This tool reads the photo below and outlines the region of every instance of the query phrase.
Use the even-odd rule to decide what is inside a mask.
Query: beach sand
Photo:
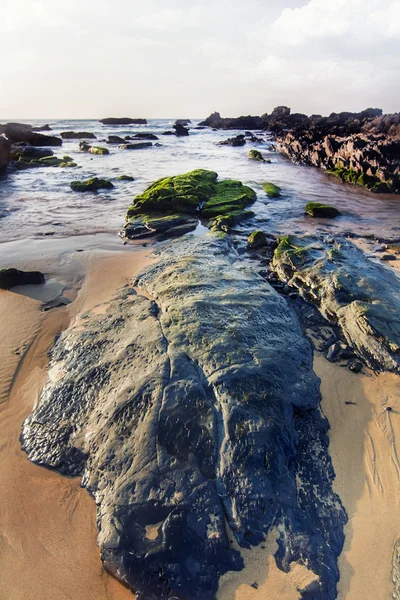
[[[87,275],[76,301],[68,306],[42,313],[40,302],[12,292],[0,290],[0,316],[3,333],[0,346],[1,383],[0,428],[0,552],[0,600],[132,600],[134,595],[103,570],[97,545],[96,510],[94,502],[85,489],[80,488],[79,479],[70,479],[29,462],[20,447],[19,438],[22,422],[31,411],[37,399],[41,386],[46,379],[47,353],[59,331],[67,327],[79,312],[92,309],[107,300],[139,270],[149,263],[148,251],[112,253],[89,252],[82,256],[82,263]]]
[[[2,566],[0,577],[0,600],[132,600],[133,595],[103,570],[97,545],[95,501],[80,487],[78,479],[69,479],[30,463],[20,448],[19,437],[23,420],[31,412],[46,376],[47,354],[56,334],[83,312],[91,310],[101,313],[117,288],[125,284],[150,261],[149,251],[141,249],[130,252],[88,252],[78,258],[83,272],[87,274],[73,304],[42,313],[40,302],[12,292],[0,292],[0,315],[3,331],[0,347],[0,420],[0,559]],[[400,437],[400,377],[390,374],[376,375],[366,369],[359,375],[328,361],[316,351],[314,369],[321,379],[322,409],[330,424],[330,450],[336,474],[334,488],[341,498],[349,516],[344,550],[340,558],[339,600],[390,600],[392,596],[391,567],[393,545],[400,536],[400,465],[397,447]],[[277,569],[273,555],[276,549],[276,531],[272,531],[263,545],[249,550],[242,550],[246,568],[238,573],[229,572],[221,578],[217,600],[297,600],[300,596],[298,590],[313,580],[314,575],[301,565],[295,565],[287,575]]]

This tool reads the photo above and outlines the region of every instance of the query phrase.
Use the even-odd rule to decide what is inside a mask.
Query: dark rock
[[[379,257],[381,261],[392,261],[397,260],[396,256],[391,254],[384,254],[380,256]]]
[[[231,138],[218,142],[217,145],[227,145],[235,147],[242,146],[246,145],[246,140],[244,135],[241,134]]]
[[[96,191],[100,189],[110,189],[114,187],[112,183],[108,180],[102,179],[95,177],[90,179],[82,181],[75,181],[71,182],[70,186],[73,191],[80,192]]]
[[[243,116],[236,118],[222,118],[218,112],[215,112],[199,124],[199,126],[206,126],[218,129],[242,129],[246,130],[257,129],[263,129],[265,123],[260,117],[252,116]]]
[[[346,515],[337,495],[332,492],[333,470],[328,453],[328,424],[319,411],[319,381],[312,371],[312,350],[289,306],[254,270],[244,268],[228,237],[220,234],[182,239],[163,250],[160,261],[143,272],[135,283],[144,295],[129,289],[120,291],[104,316],[92,314],[62,332],[51,353],[51,365],[61,376],[45,383],[38,406],[24,423],[21,442],[30,460],[70,476],[82,476],[82,485],[88,489],[97,503],[100,555],[107,570],[136,592],[138,600],[164,600],[175,598],[214,600],[221,574],[244,567],[240,554],[229,544],[226,522],[240,546],[247,548],[261,543],[273,526],[280,532],[276,557],[278,567],[287,573],[294,562],[306,565],[319,578],[313,599],[335,600],[338,575],[337,558],[343,546]]]
[[[47,131],[52,131],[52,128],[47,124],[40,126],[32,127],[32,131],[36,132]]]
[[[34,146],[62,146],[62,139],[54,136],[49,136],[34,132],[30,125],[18,123],[8,123],[4,125],[0,125],[0,135],[4,134],[12,144],[20,142]]]
[[[93,133],[87,132],[81,132],[65,131],[67,132],[62,132],[60,135],[62,139],[70,140],[89,139],[96,139],[96,137]]]
[[[125,144],[127,138],[131,139],[129,135],[125,139],[118,136],[112,135],[110,135],[107,140],[107,143],[112,144]]]
[[[176,135],[175,131],[166,131],[161,134],[163,135]]]
[[[340,350],[340,346],[339,343],[336,343],[331,346],[330,346],[326,355],[326,358],[331,362],[335,362],[339,355]]]
[[[159,139],[155,134],[151,133],[140,132],[135,134],[134,133],[133,139],[148,140],[157,140]]]
[[[173,127],[175,131],[175,135],[179,137],[181,137],[188,136],[189,134],[189,129],[188,129],[182,125],[178,124],[175,124]]]
[[[133,143],[123,144],[119,147],[122,149],[129,150],[137,150],[142,149],[149,148],[153,146],[152,142],[140,142],[138,143]]]
[[[0,136],[0,172],[5,170],[7,168],[10,158],[11,150],[11,146],[9,142],[6,138],[1,135]]]
[[[274,268],[281,280],[297,288],[305,299],[317,305],[323,316],[331,322],[340,325],[346,340],[357,354],[373,369],[400,372],[400,280],[392,271],[370,260],[350,242],[342,238],[335,239],[330,236],[315,237],[307,235],[302,237],[296,236],[284,236],[275,252],[273,262]]]
[[[179,125],[186,126],[190,124],[191,122],[191,120],[189,119],[177,119],[174,124],[175,125]]]
[[[145,119],[135,119],[124,117],[126,118],[105,118],[99,121],[103,124],[106,125],[125,125],[136,124],[143,125],[147,124],[147,120]]]
[[[267,237],[265,233],[265,232],[257,230],[257,231],[252,232],[248,237],[247,244],[248,249],[252,250],[257,249],[264,247],[267,243]]]
[[[363,367],[363,363],[360,361],[354,360],[349,363],[349,368],[352,372],[357,373],[361,372],[361,371]]]
[[[334,207],[316,202],[308,202],[305,207],[305,212],[309,215],[313,217],[326,218],[335,218],[341,214],[339,210]]]
[[[46,148],[37,147],[31,146],[12,146],[11,158],[14,160],[18,160],[20,158],[27,160],[38,159],[48,157],[54,155],[54,151]]]
[[[20,285],[43,284],[45,281],[44,275],[38,271],[25,272],[14,268],[9,268],[0,270],[0,289],[7,290],[16,286]]]
[[[119,181],[134,181],[135,179],[134,177],[127,175],[121,175],[117,177],[118,182]]]

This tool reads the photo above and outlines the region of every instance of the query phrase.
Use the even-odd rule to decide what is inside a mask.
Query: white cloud
[[[216,109],[224,114],[261,113],[271,110],[275,104],[289,104],[293,110],[311,113],[335,110],[357,110],[370,105],[378,105],[388,111],[399,110],[400,72],[400,0],[276,0],[268,5],[262,0],[199,0],[189,5],[185,0],[169,0],[167,7],[163,0],[97,0],[95,4],[87,0],[2,0],[0,28],[0,51],[3,59],[0,64],[0,116],[77,116],[129,113],[146,116],[204,115]]]

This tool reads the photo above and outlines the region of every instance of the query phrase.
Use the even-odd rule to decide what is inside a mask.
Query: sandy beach
[[[76,301],[72,304],[43,313],[40,302],[12,292],[0,291],[0,314],[3,326],[0,354],[1,358],[0,501],[2,508],[0,519],[0,558],[2,565],[0,580],[0,598],[6,600],[85,600],[91,598],[98,600],[129,600],[134,596],[103,570],[97,543],[95,503],[86,490],[80,488],[79,479],[69,479],[29,462],[20,448],[19,437],[23,420],[32,410],[46,376],[47,353],[57,333],[66,327],[79,312],[90,310],[107,301],[116,289],[126,284],[132,276],[149,262],[148,252],[140,251],[113,253],[92,252],[82,257],[82,266],[87,275]]]
[[[72,259],[79,260],[82,288],[71,291],[72,304],[43,313],[39,301],[11,292],[0,291],[0,315],[4,326],[1,347],[0,503],[4,508],[0,517],[0,558],[3,566],[0,578],[0,598],[6,600],[83,600],[89,598],[100,600],[127,600],[134,596],[103,570],[96,540],[96,511],[93,499],[79,486],[79,480],[66,478],[29,462],[20,448],[19,439],[22,422],[34,406],[46,376],[47,354],[56,334],[85,311],[103,312],[116,289],[124,285],[151,260],[146,248],[122,252],[93,251]],[[358,375],[328,361],[316,351],[314,369],[321,379],[322,409],[330,424],[330,452],[336,473],[334,488],[341,498],[349,516],[344,550],[340,558],[339,600],[390,599],[392,594],[391,565],[393,545],[400,536],[399,481],[400,466],[397,445],[400,433],[400,378],[390,374],[377,375],[366,369]],[[221,578],[217,600],[297,600],[301,589],[315,577],[307,568],[297,565],[286,575],[277,568],[274,559],[277,533],[272,531],[264,544],[251,550],[242,550],[246,568],[238,573],[229,572]],[[58,269],[52,265],[53,278]]]

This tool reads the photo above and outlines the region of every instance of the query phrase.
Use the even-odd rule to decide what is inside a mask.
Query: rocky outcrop
[[[62,132],[60,135],[62,139],[69,140],[91,139],[96,139],[96,137],[93,133],[89,132],[81,132],[65,131],[67,132]]]
[[[178,125],[187,126],[192,123],[190,119],[177,119],[174,123],[174,125]]]
[[[5,269],[0,269],[0,289],[7,290],[16,286],[22,285],[43,284],[45,281],[45,277],[41,272],[37,271],[22,271],[15,268],[9,268]]]
[[[306,235],[302,237],[288,236],[282,238],[274,254],[273,265],[280,279],[297,289],[305,299],[317,305],[323,316],[330,321],[339,324],[348,343],[363,360],[374,370],[386,370],[400,373],[400,281],[393,271],[371,261],[350,242],[340,238],[336,239],[326,236],[319,238]]]
[[[105,125],[125,125],[136,124],[143,125],[147,124],[147,120],[146,119],[136,118],[129,118],[125,117],[121,118],[115,118],[111,117],[109,118],[105,118],[99,121],[100,122]]]
[[[152,133],[141,132],[134,134],[132,137],[132,139],[146,140],[158,140],[159,138],[154,134]]]
[[[312,351],[291,308],[249,265],[241,262],[229,238],[220,234],[181,240],[164,250],[158,263],[144,271],[136,281],[140,294],[129,287],[118,293],[105,314],[88,314],[60,335],[51,353],[50,377],[42,392],[39,404],[24,424],[21,441],[30,460],[69,476],[82,476],[82,484],[94,497],[97,507],[98,540],[105,568],[135,591],[139,600],[214,600],[221,574],[244,567],[241,555],[229,544],[227,525],[242,548],[259,544],[273,526],[279,531],[277,565],[286,572],[298,561],[317,575],[314,583],[299,592],[303,600],[334,600],[338,578],[337,558],[343,546],[343,526],[347,518],[338,497],[332,491],[333,470],[328,454],[328,424],[319,411],[319,381],[312,371]]]
[[[126,143],[121,145],[120,147],[121,149],[130,150],[138,150],[152,147],[153,146],[152,142],[140,142],[136,143]]]
[[[400,193],[400,138],[396,139],[388,137],[384,134],[368,134],[364,133],[341,137],[332,134],[326,135],[320,132],[309,131],[305,132],[298,131],[289,133],[277,139],[276,150],[288,156],[293,162],[326,168],[327,172],[338,177],[344,181],[360,185],[374,192],[389,193]]]
[[[9,141],[13,144],[21,142],[35,146],[62,146],[62,139],[55,136],[48,136],[35,132],[30,125],[18,123],[8,123],[4,125],[0,125],[0,135],[2,134],[6,136]]]
[[[6,169],[8,165],[10,158],[11,150],[11,146],[9,142],[6,138],[1,135],[0,136],[0,173]]]
[[[206,126],[218,129],[245,129],[243,130],[262,129],[264,126],[264,122],[261,117],[253,116],[243,116],[236,118],[222,118],[219,112],[215,112],[206,119],[198,124],[201,126]]]
[[[110,154],[109,150],[106,148],[98,146],[92,146],[88,143],[86,141],[82,140],[79,144],[79,148],[82,152],[86,152],[97,155],[106,155]]]
[[[197,226],[199,217],[210,221],[210,226],[225,230],[254,214],[244,209],[256,200],[256,194],[251,188],[243,185],[240,181],[228,180],[217,182],[218,174],[212,171],[198,169],[182,175],[163,178],[155,182],[134,199],[132,206],[128,210],[127,217],[128,221],[123,234],[130,239],[158,233],[169,234],[168,225],[173,230],[171,235],[176,235],[177,220],[181,231],[185,228],[189,231]]]

